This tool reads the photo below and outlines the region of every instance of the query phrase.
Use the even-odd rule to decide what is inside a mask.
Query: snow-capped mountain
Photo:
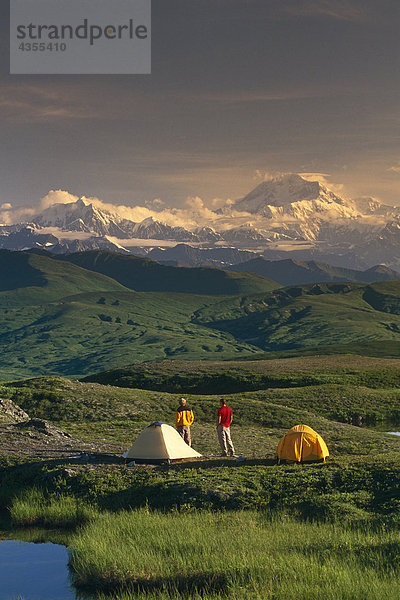
[[[55,204],[46,209],[39,215],[32,220],[35,226],[42,228],[55,227],[68,232],[74,231],[114,237],[121,239],[137,238],[142,239],[154,239],[165,240],[170,239],[178,241],[198,241],[196,235],[182,227],[172,227],[150,217],[139,223],[123,218],[110,212],[99,209],[90,203],[78,198],[76,202],[65,204]]]
[[[97,234],[103,236],[108,235],[116,237],[126,237],[125,232],[121,229],[120,224],[121,219],[110,213],[107,213],[96,208],[90,203],[86,203],[83,199],[78,199],[75,203],[61,204],[55,204],[46,209],[39,215],[33,219],[33,223],[39,227],[56,227],[64,231],[80,231]]]
[[[200,242],[215,242],[219,241],[223,239],[222,235],[209,226],[202,226],[204,227],[199,227],[194,230],[195,235]]]
[[[170,223],[175,211],[169,211],[169,223],[163,222],[163,210],[139,222],[120,217],[117,207],[114,213],[102,209],[85,198],[67,204],[54,204],[27,222],[10,225],[0,225],[0,248],[17,249],[40,247],[56,252],[64,252],[103,248],[125,252],[138,252],[144,255],[156,248],[170,248],[178,243],[183,243],[205,249],[232,249],[255,252],[269,259],[296,258],[303,260],[313,259],[327,262],[327,256],[342,266],[367,268],[380,262],[398,269],[400,262],[400,208],[385,205],[371,197],[350,199],[330,190],[328,186],[318,181],[310,181],[297,174],[286,174],[262,183],[241,199],[214,212],[208,210],[205,217],[193,212],[190,227],[174,226]],[[213,255],[206,260],[218,261]],[[227,264],[225,254],[221,264]],[[235,254],[231,252],[233,262]]]
[[[170,240],[168,239],[179,241],[198,241],[197,235],[181,227],[172,227],[152,218],[154,217],[150,217],[139,223],[133,224],[128,229],[127,225],[125,231],[130,233],[130,237],[145,239]]]
[[[233,243],[238,242],[267,242],[266,238],[263,234],[250,224],[243,224],[243,225],[226,230],[223,234],[223,240]]]
[[[237,210],[270,217],[277,213],[291,213],[296,216],[306,216],[312,208],[323,211],[333,207],[337,212],[338,216],[354,216],[347,209],[345,201],[330,191],[318,181],[308,181],[296,173],[277,177],[271,180],[263,182],[243,198],[234,203],[232,207]],[[296,213],[296,208],[301,210]]]
[[[47,231],[46,228],[42,229],[32,224],[16,228],[10,231],[4,225],[0,229],[0,249],[17,250],[25,250],[33,248],[44,249],[56,253],[78,252],[79,251],[103,249],[121,252],[129,252],[124,247],[112,242],[105,237],[92,235],[88,235],[81,239],[71,239],[64,238],[56,231],[57,235]]]
[[[365,240],[365,235],[374,237],[380,230],[384,228],[389,220],[400,220],[400,209],[387,206],[372,198],[358,198],[354,200],[340,197],[318,181],[309,181],[296,174],[288,174],[262,183],[247,195],[233,204],[225,213],[244,212],[257,216],[257,226],[263,225],[270,230],[278,234],[284,233],[293,239],[337,243],[351,240],[355,242]]]

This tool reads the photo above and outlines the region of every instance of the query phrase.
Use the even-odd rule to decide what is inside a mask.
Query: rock
[[[18,422],[25,421],[30,419],[29,415],[22,409],[12,401],[8,399],[4,399],[0,398],[0,414],[2,413],[11,417]]]
[[[71,438],[71,435],[58,429],[47,421],[39,419],[34,418],[23,422],[18,423],[17,426],[23,428],[28,428],[33,429],[38,432],[51,436],[64,437]]]

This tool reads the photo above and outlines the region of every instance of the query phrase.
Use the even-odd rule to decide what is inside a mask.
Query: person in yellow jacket
[[[179,403],[180,404],[176,412],[175,419],[176,427],[178,432],[185,442],[191,447],[191,433],[190,428],[194,420],[193,411],[187,406],[187,402],[185,398],[180,398]]]

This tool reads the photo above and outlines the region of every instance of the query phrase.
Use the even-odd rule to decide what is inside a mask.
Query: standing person
[[[221,399],[220,402],[221,406],[218,410],[217,415],[217,429],[218,437],[222,452],[222,456],[228,456],[228,449],[231,456],[235,456],[235,452],[230,433],[230,426],[232,422],[233,418],[233,412],[231,408],[226,405],[225,399]]]
[[[190,428],[194,420],[193,411],[187,406],[187,402],[185,398],[180,398],[179,403],[180,404],[176,412],[175,419],[176,427],[178,432],[188,446],[191,446],[191,433]]]

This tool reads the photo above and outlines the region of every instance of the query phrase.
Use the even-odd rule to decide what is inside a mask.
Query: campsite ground
[[[219,395],[189,393],[188,398],[196,416],[193,434],[195,448],[208,457],[201,461],[165,466],[125,466],[119,457],[145,425],[157,419],[172,423],[178,397],[182,394],[77,382],[59,378],[42,378],[1,385],[0,396],[12,400],[33,418],[49,420],[55,429],[35,421],[20,427],[12,415],[2,415],[0,443],[0,503],[7,535],[20,526],[56,528],[74,549],[71,560],[77,586],[104,591],[124,586],[114,597],[179,598],[303,598],[399,598],[400,439],[375,429],[352,425],[372,420],[377,428],[400,414],[397,360],[381,364],[378,370],[361,359],[344,373],[344,365],[317,362],[313,369],[280,361],[280,370],[274,371],[274,387],[225,395],[235,414],[232,436],[238,452],[247,460],[219,459],[214,420]],[[332,454],[326,465],[274,465],[273,455],[278,441],[286,430],[300,422],[310,425],[324,437]],[[145,547],[139,534],[150,531]],[[44,535],[34,528],[31,540]],[[301,379],[299,372],[307,372],[309,377]],[[191,370],[187,362],[188,388]],[[257,368],[263,374],[261,361]]]

